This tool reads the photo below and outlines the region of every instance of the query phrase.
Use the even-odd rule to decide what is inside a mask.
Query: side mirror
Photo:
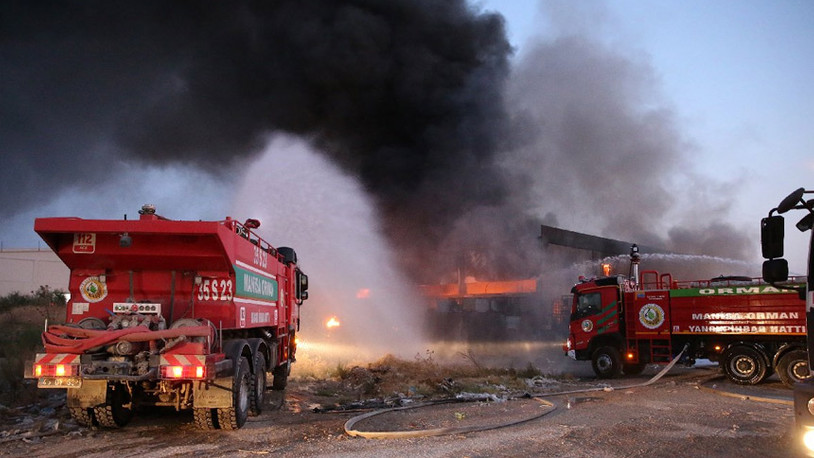
[[[772,259],[764,262],[762,268],[763,280],[771,284],[788,280],[788,274],[789,272],[787,259]]]
[[[800,203],[805,192],[805,188],[800,188],[795,191],[789,195],[779,204],[777,208],[777,212],[781,214],[793,209],[796,205]]]
[[[301,271],[302,270],[296,269],[295,290],[295,298],[298,304],[302,304],[309,296],[307,291],[308,289],[308,276]]]
[[[761,220],[761,238],[762,256],[767,259],[777,258],[781,258],[784,253],[783,243],[784,239],[784,217],[778,215],[766,217]]]
[[[814,213],[809,213],[799,221],[796,225],[797,229],[803,232],[814,228]]]

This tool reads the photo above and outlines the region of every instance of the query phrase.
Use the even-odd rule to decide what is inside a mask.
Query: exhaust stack
[[[631,247],[630,255],[631,261],[631,280],[633,283],[635,289],[639,289],[639,264],[640,260],[639,249],[637,245],[633,244]]]

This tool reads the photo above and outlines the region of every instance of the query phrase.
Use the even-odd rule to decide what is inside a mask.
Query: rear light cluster
[[[66,377],[79,375],[79,364],[35,364],[33,368],[34,377]]]
[[[161,370],[162,378],[167,379],[205,379],[207,372],[206,367],[201,365],[173,365],[171,366],[161,366]]]

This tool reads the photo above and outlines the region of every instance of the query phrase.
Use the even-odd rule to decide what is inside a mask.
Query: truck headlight
[[[806,426],[804,430],[802,435],[804,447],[805,445],[805,450],[809,456],[814,452],[814,427]],[[811,403],[808,404],[811,405]]]

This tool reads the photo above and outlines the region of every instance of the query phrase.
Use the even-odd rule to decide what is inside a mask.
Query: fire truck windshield
[[[577,295],[577,301],[575,313],[575,318],[587,316],[597,313],[601,310],[601,296],[599,292],[591,292]]]

